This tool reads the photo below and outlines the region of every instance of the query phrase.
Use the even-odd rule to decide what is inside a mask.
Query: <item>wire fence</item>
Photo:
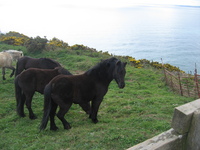
[[[199,88],[200,80],[200,75],[197,74],[197,69],[195,69],[195,71],[194,75],[190,74],[187,74],[179,72],[174,73],[170,72],[166,69],[164,67],[164,72],[166,84],[175,92],[183,96],[189,97],[200,98],[200,92]]]

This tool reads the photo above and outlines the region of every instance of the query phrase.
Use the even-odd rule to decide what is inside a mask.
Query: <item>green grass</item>
[[[97,124],[93,124],[86,114],[82,110],[79,106],[74,104],[66,115],[65,117],[70,123],[72,127],[70,130],[64,130],[60,120],[56,119],[56,123],[59,128],[59,131],[50,131],[48,125],[46,130],[39,132],[38,126],[39,128],[43,113],[43,95],[36,93],[33,99],[33,110],[38,117],[35,121],[28,118],[28,112],[25,107],[26,118],[20,118],[16,113],[16,106],[14,90],[13,78],[9,78],[9,70],[6,75],[7,80],[5,81],[0,80],[0,149],[11,150],[25,149],[28,150],[42,149],[51,150],[64,150],[68,149],[73,150],[86,150],[90,149],[95,150],[119,150],[126,149],[171,128],[170,126],[174,109],[176,107],[193,100],[192,98],[182,97],[171,92],[169,88],[165,86],[164,79],[162,72],[151,68],[141,69],[134,68],[133,66],[127,65],[126,86],[124,89],[119,89],[115,81],[111,82],[108,92],[103,101],[100,107],[98,115],[99,122]],[[58,51],[43,52],[42,54],[25,54],[34,57],[49,57],[54,59],[61,63],[66,69],[70,70],[74,74],[85,71],[101,60],[109,57],[98,53],[78,53],[75,51],[60,50]]]

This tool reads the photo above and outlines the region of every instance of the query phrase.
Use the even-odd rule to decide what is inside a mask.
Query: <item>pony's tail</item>
[[[19,62],[18,60],[16,64],[15,76],[16,78],[19,73],[18,69],[19,71]]]
[[[17,106],[16,104],[17,108],[17,112],[19,116],[24,117],[25,116],[24,113],[24,107],[25,99],[25,95],[24,95],[22,90],[18,83],[19,81],[19,77],[18,75],[15,79],[14,83],[15,85],[15,92],[16,102]]]
[[[45,129],[47,125],[48,122],[51,109],[51,84],[47,84],[47,85],[44,90],[44,112],[40,127],[40,131]]]
[[[24,56],[20,58],[19,58],[16,64],[16,66],[15,77],[21,73],[25,68],[25,64],[27,63],[28,57]]]

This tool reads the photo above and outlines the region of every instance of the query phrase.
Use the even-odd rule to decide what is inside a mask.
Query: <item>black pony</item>
[[[54,69],[56,67],[61,67],[61,65],[57,62],[56,61],[49,58],[33,58],[26,56],[22,57],[18,60],[18,61],[16,65],[16,71],[15,76],[16,76],[22,72],[22,71],[27,69],[29,68],[33,68],[48,69]]]
[[[45,69],[31,68],[24,71],[17,76],[16,75],[15,82],[15,94],[17,105],[17,112],[19,116],[23,117],[25,116],[24,111],[24,105],[26,101],[26,105],[29,111],[29,118],[32,119],[36,119],[36,117],[32,110],[31,106],[32,98],[34,94],[36,91],[42,94],[46,85],[56,76],[61,74],[70,75],[72,74],[67,70],[61,67],[57,67],[54,69]]]
[[[50,130],[57,130],[58,128],[55,123],[54,118],[56,113],[57,105],[60,108],[57,114],[57,116],[61,121],[63,123],[64,129],[70,129],[71,127],[69,123],[64,119],[64,116],[68,111],[72,104],[72,103],[79,104],[85,112],[87,112],[94,123],[98,123],[97,115],[99,107],[102,101],[105,94],[107,93],[110,82],[115,79],[117,83],[119,88],[124,88],[125,86],[124,78],[126,73],[125,68],[126,64],[115,58],[112,58],[105,60],[95,66],[81,75],[77,75],[71,76],[61,75],[57,76],[50,81],[45,88],[44,93],[44,113],[40,128],[41,131],[47,127],[48,120],[50,116]],[[90,100],[91,102],[91,108],[90,105]]]

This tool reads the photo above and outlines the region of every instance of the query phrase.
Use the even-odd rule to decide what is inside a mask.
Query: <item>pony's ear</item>
[[[116,63],[116,65],[120,65],[121,63],[121,61],[119,59]]]
[[[124,64],[124,68],[127,64],[127,63],[126,61]]]

